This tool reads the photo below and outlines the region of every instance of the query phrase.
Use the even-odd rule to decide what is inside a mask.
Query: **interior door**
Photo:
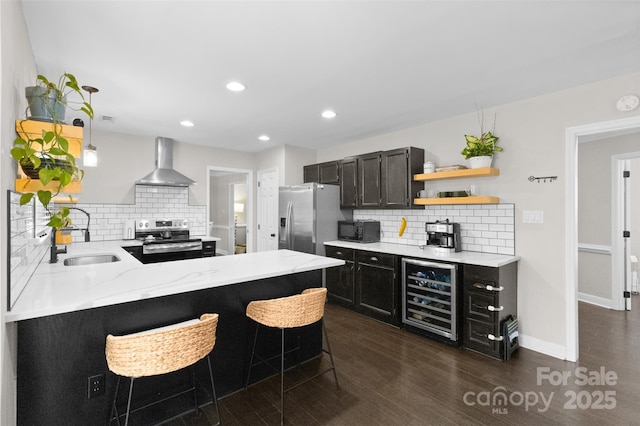
[[[257,212],[258,216],[257,233],[257,251],[261,251],[278,250],[278,174],[277,169],[262,170],[257,172],[258,184],[258,204]]]

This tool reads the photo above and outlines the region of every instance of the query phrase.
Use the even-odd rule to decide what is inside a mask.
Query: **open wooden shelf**
[[[56,181],[51,182],[45,186],[39,180],[24,178],[15,179],[15,191],[20,193],[31,192],[36,192],[39,190],[48,190],[54,193],[58,191],[58,182]],[[82,189],[82,185],[80,181],[71,181],[69,184],[62,188],[62,193],[81,193]]]
[[[471,196],[467,197],[454,197],[432,198],[414,198],[414,205],[442,205],[465,204],[498,204],[500,200],[499,197],[489,196]]]
[[[498,176],[500,173],[499,169],[488,167],[484,168],[468,169],[438,172],[423,174],[415,174],[413,178],[416,181],[422,181],[446,179],[464,178],[475,177]]]
[[[53,131],[53,124],[47,122],[32,120],[16,120],[16,132],[24,139],[26,139],[28,134],[32,138],[42,138],[42,131]],[[82,151],[83,128],[78,126],[59,124],[62,129],[60,135],[66,139],[69,143],[68,151],[76,158],[80,158]]]

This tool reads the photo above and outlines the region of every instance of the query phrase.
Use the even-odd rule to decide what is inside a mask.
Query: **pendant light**
[[[89,142],[88,146],[84,149],[83,154],[83,167],[96,167],[98,158],[97,155],[97,148],[92,145],[92,118],[89,121]],[[89,93],[89,105],[93,106],[92,105],[92,94],[100,91],[96,88],[91,86],[82,86],[82,89]]]

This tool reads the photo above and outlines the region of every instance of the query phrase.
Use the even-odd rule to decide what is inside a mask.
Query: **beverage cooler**
[[[402,321],[409,330],[427,334],[457,344],[459,340],[459,294],[457,282],[457,265],[451,264],[403,258],[402,263]]]

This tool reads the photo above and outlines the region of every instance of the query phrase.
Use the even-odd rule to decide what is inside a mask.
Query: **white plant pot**
[[[475,156],[477,157],[472,157],[469,159],[470,163],[470,166],[472,169],[479,168],[491,167],[493,157],[491,156]]]

